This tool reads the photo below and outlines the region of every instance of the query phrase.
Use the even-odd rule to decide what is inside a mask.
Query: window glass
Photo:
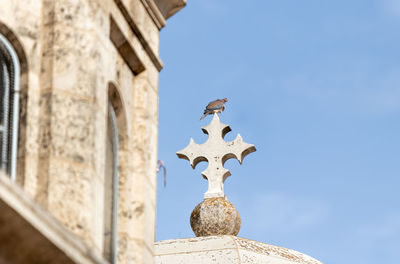
[[[9,174],[11,178],[15,181],[16,175],[16,169],[18,130],[19,97],[19,79],[20,71],[18,58],[12,46],[4,36],[0,34],[0,115],[0,168],[4,171]]]

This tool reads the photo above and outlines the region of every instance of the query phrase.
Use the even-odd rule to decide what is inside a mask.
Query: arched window
[[[112,263],[116,263],[117,249],[117,230],[118,208],[118,182],[119,184],[118,165],[119,139],[116,112],[111,102],[109,99],[108,106],[107,133],[106,144],[106,164],[105,187],[105,207],[104,230],[104,256]]]
[[[117,248],[118,234],[118,218],[119,210],[118,205],[120,201],[120,193],[126,191],[124,187],[125,183],[121,181],[121,186],[119,174],[126,175],[126,166],[118,159],[126,160],[128,136],[127,133],[127,123],[124,105],[119,91],[115,85],[109,82],[108,87],[108,114],[107,123],[106,146],[104,185],[104,241],[103,245],[104,251],[104,257],[111,263],[116,263],[118,252]]]
[[[0,33],[0,169],[9,174],[12,180],[16,181],[16,169],[17,159],[18,139],[19,105],[19,90],[20,66],[17,54],[7,39]]]

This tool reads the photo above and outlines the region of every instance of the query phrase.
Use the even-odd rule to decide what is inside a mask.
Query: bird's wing
[[[165,166],[163,166],[163,170],[164,180],[164,187],[166,187],[167,181],[167,171]]]
[[[220,100],[216,100],[211,102],[206,106],[206,110],[216,110],[222,108],[224,106],[224,102]]]

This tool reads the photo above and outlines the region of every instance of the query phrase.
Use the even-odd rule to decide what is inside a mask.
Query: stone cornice
[[[146,9],[146,10],[152,19],[159,30],[163,28],[166,24],[166,21],[164,17],[153,0],[141,0],[142,3]]]
[[[150,46],[142,33],[134,21],[129,13],[129,12],[124,5],[121,0],[114,0],[115,3],[125,19],[133,33],[135,34],[139,41],[141,45],[155,66],[158,71],[161,71],[163,67],[163,64],[159,57],[156,55]]]
[[[158,8],[164,17],[166,19],[167,19],[172,16],[184,7],[185,7],[186,3],[186,0],[154,0],[155,4],[159,7]]]

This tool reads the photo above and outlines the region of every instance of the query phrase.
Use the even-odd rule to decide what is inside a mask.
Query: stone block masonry
[[[72,234],[97,256],[102,256],[104,251],[105,209],[107,168],[111,163],[106,160],[107,121],[110,101],[115,111],[119,133],[118,170],[119,179],[117,220],[117,263],[152,263],[154,256],[158,119],[158,75],[163,63],[159,57],[159,32],[166,22],[162,14],[170,14],[172,9],[176,11],[184,6],[184,0],[120,0],[38,0],[0,0],[0,34],[4,35],[17,51],[21,66],[21,115],[18,156],[17,183],[27,195],[65,227],[64,231]]]

